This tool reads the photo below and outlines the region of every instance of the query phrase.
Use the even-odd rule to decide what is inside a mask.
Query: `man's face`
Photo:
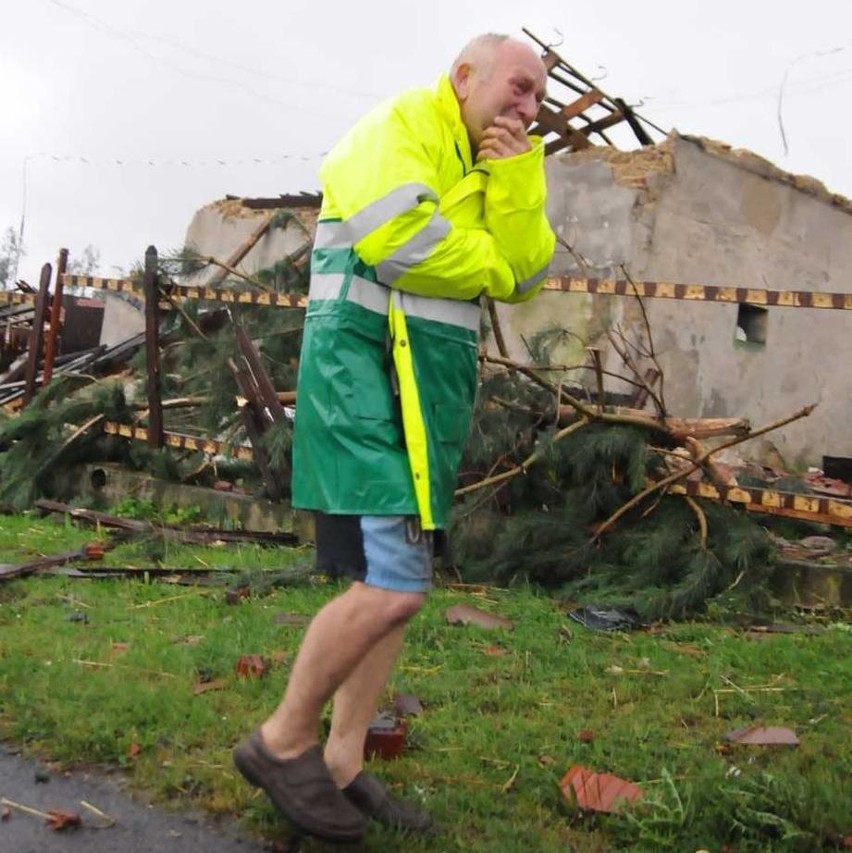
[[[458,67],[453,81],[460,105],[462,117],[474,148],[480,144],[484,130],[492,125],[497,115],[520,121],[527,130],[537,115],[540,103],[544,96],[547,77],[543,63],[533,51],[522,44],[512,41],[506,41],[495,47],[490,63],[478,68],[475,63],[464,63]]]

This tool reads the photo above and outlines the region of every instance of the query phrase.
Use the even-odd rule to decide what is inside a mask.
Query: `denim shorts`
[[[422,531],[417,516],[374,516],[332,515],[315,513],[317,568],[332,576],[345,576],[378,588],[401,592],[426,592],[431,588],[434,541],[432,531]]]

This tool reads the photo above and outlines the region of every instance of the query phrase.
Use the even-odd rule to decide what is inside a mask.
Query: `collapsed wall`
[[[549,217],[560,239],[552,274],[623,279],[625,270],[632,279],[787,290],[852,292],[852,204],[812,179],[787,174],[760,157],[709,140],[672,134],[661,144],[628,153],[604,146],[548,159]],[[846,365],[852,363],[852,311],[772,307],[646,298],[645,303],[665,381],[666,402],[672,414],[699,417],[745,416],[755,425],[771,422],[810,403],[818,403],[815,413],[771,436],[786,466],[821,465],[822,455],[852,455],[852,434],[847,427],[852,411],[852,389]],[[529,305],[501,309],[499,316],[516,358],[529,359],[522,341],[555,323],[572,331],[556,355],[561,364],[587,363],[584,343],[601,348],[608,369],[625,372],[605,333],[616,324],[641,334],[641,311],[635,298],[545,292]]]
[[[852,202],[827,191],[817,180],[786,173],[751,152],[734,150],[720,142],[672,133],[663,143],[628,152],[605,145],[547,158],[548,215],[560,239],[551,274],[590,277],[661,281],[801,291],[852,292]],[[669,413],[686,417],[744,417],[756,425],[767,424],[813,402],[818,404],[812,415],[772,434],[773,446],[759,440],[745,446],[749,456],[792,468],[821,464],[823,455],[852,455],[852,435],[847,426],[852,410],[852,388],[845,366],[852,362],[852,311],[774,307],[660,299],[644,300],[665,380],[665,395]],[[552,355],[561,365],[588,365],[587,345],[601,349],[607,370],[625,372],[606,334],[618,326],[637,336],[643,333],[642,311],[635,298],[544,292],[530,304],[498,308],[511,357],[529,362],[529,344],[541,331],[558,326],[570,333],[551,337]],[[227,199],[214,202],[195,213],[185,241],[201,255],[227,260],[276,209],[291,210],[295,219],[285,227],[268,228],[236,264],[244,274],[266,269],[300,249],[315,227],[319,198],[290,196],[279,199]],[[207,284],[220,270],[209,265],[191,281],[195,284]],[[628,393],[631,386],[607,378],[607,390]],[[593,385],[593,374],[583,369],[570,377]]]

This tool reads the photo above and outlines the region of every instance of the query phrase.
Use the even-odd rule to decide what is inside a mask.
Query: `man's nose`
[[[521,101],[517,104],[517,111],[520,119],[523,121],[525,128],[529,128],[537,116],[539,108],[539,104],[534,94],[531,93],[524,96]]]

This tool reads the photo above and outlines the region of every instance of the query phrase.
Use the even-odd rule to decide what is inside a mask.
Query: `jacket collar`
[[[442,73],[435,85],[435,90],[439,108],[443,116],[450,126],[456,144],[456,148],[463,162],[465,173],[469,172],[473,167],[473,161],[468,133],[462,120],[459,102],[448,76]]]

